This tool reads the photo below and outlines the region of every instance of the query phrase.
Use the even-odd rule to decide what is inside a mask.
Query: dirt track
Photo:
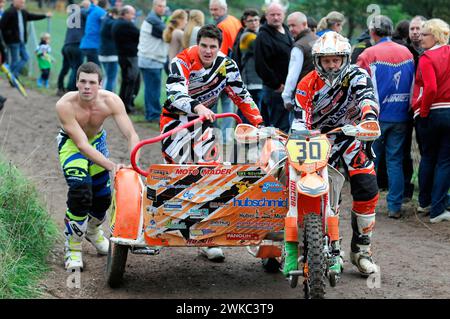
[[[211,263],[198,255],[196,248],[164,249],[159,256],[143,256],[129,255],[123,287],[116,290],[107,287],[104,277],[106,257],[98,257],[89,243],[84,244],[85,271],[81,273],[81,288],[68,288],[66,282],[69,275],[63,268],[63,241],[61,236],[49,259],[52,270],[42,284],[45,288],[47,298],[238,298],[297,298],[302,296],[300,289],[291,289],[281,274],[269,274],[264,272],[259,261],[247,253],[246,248],[225,248],[226,259],[224,263]],[[366,279],[362,279],[347,259],[350,246],[349,190],[346,184],[344,191],[343,210],[341,220],[341,232],[344,237],[343,243],[346,254],[345,273],[335,289],[327,287],[327,298],[450,298],[450,223],[431,225],[425,217],[416,218],[414,204],[404,205],[405,217],[400,220],[391,220],[386,217],[383,192],[380,202],[373,241],[374,256],[381,270],[381,277],[375,281],[376,288],[369,288]],[[0,151],[37,184],[50,213],[62,231],[67,188],[58,163],[55,135],[59,131],[54,108],[57,98],[41,95],[37,92],[30,92],[29,99],[24,99],[4,81],[0,79],[0,93],[8,98],[4,110],[0,112]],[[112,159],[116,161],[127,161],[126,142],[112,121],[105,124],[109,135],[108,140]],[[157,135],[156,127],[142,124],[135,124],[140,138],[147,138]],[[159,151],[156,146],[143,155],[147,163],[160,161]]]

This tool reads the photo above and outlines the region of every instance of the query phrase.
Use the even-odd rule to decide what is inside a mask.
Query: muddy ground
[[[61,235],[49,259],[51,270],[41,284],[45,289],[44,298],[180,298],[184,299],[207,298],[298,298],[302,296],[301,289],[291,289],[281,273],[269,274],[264,271],[259,260],[248,254],[245,248],[225,248],[226,260],[222,263],[212,263],[199,256],[196,248],[164,248],[158,256],[129,255],[122,288],[113,290],[106,285],[105,274],[106,257],[99,257],[89,243],[84,243],[84,256],[85,268],[80,277],[80,288],[70,288],[67,284],[68,275],[63,266],[63,240]],[[336,289],[327,287],[327,298],[450,298],[450,223],[430,224],[428,218],[415,215],[416,203],[404,204],[404,217],[398,221],[386,217],[385,193],[381,193],[373,242],[374,257],[381,270],[380,277],[369,281],[360,277],[348,260],[351,233],[349,209],[351,204],[348,183],[343,191],[343,209],[341,215],[341,233],[344,237],[343,246],[346,253],[345,271]],[[0,114],[0,153],[17,166],[36,184],[51,215],[62,231],[67,188],[59,166],[55,136],[59,129],[54,108],[57,98],[42,95],[38,92],[29,92],[28,100],[22,97],[4,81],[0,79],[0,93],[9,99]],[[116,161],[128,161],[126,142],[113,122],[107,122],[105,126],[109,134],[108,140],[112,159]],[[135,126],[140,138],[148,138],[158,135],[156,126],[137,122]],[[150,147],[141,158],[147,163],[161,161],[158,147]]]

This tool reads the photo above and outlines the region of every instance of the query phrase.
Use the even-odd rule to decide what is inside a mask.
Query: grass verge
[[[38,282],[49,269],[47,262],[47,257],[56,240],[58,233],[57,227],[48,214],[38,196],[38,191],[14,166],[5,162],[0,157],[0,299],[11,298],[38,298],[42,291],[38,286]]]

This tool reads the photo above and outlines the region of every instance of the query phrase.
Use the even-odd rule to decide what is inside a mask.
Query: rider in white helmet
[[[330,31],[321,36],[313,45],[312,52],[315,69],[302,79],[297,87],[296,94],[295,118],[292,125],[292,130],[317,129],[324,133],[347,124],[353,124],[366,120],[377,120],[378,114],[378,105],[371,80],[367,73],[355,65],[350,65],[351,46],[348,40],[336,32]],[[353,233],[351,244],[351,261],[364,276],[375,272],[379,269],[372,260],[371,243],[372,232],[375,222],[375,209],[378,199],[378,190],[374,166],[370,151],[366,152],[366,143],[351,137],[340,135],[335,137],[330,157],[329,164],[335,167],[342,163],[349,176],[353,200],[351,222]]]

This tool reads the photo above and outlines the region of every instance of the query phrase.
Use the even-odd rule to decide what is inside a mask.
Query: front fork
[[[303,216],[308,213],[321,212],[323,220],[324,247],[323,251],[327,264],[327,270],[326,272],[333,287],[343,269],[342,264],[339,233],[339,215],[333,211],[337,211],[337,207],[331,208],[328,193],[319,197],[309,197],[306,195],[298,193],[296,185],[301,176],[293,167],[289,166],[289,209],[285,221],[285,261],[283,269],[284,275],[289,277],[291,283],[291,287],[296,287],[291,282],[297,282],[297,278],[300,274],[307,278],[307,272],[308,268],[306,262],[306,251],[300,247],[300,243],[303,242],[303,236],[299,236],[298,229],[303,227]],[[320,174],[324,180],[328,182],[328,171],[325,167]],[[298,270],[299,265],[304,264],[303,270]],[[301,206],[297,204],[301,201]]]

